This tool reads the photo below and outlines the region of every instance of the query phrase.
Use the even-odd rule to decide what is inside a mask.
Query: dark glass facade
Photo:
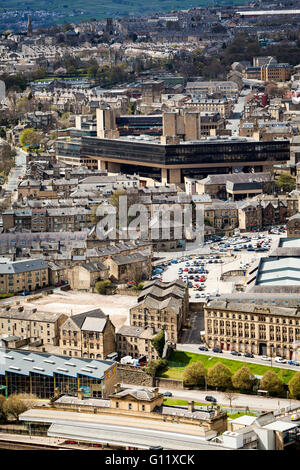
[[[129,164],[134,162],[163,165],[184,165],[203,164],[207,165],[216,164],[227,164],[231,167],[235,163],[263,162],[268,161],[277,163],[288,161],[290,157],[289,146],[289,141],[275,141],[267,142],[245,141],[208,141],[193,143],[186,143],[175,145],[163,145],[151,143],[122,140],[117,140],[101,139],[90,137],[82,137],[81,155],[86,156],[104,157],[108,161],[114,159],[127,160]]]
[[[102,385],[102,380],[82,375],[78,375],[78,377],[73,377],[55,373],[53,377],[41,374],[31,372],[29,376],[18,373],[8,372],[5,375],[0,375],[0,385],[7,387],[7,394],[20,393],[33,394],[42,399],[52,398],[54,395],[56,387],[63,393],[76,393],[80,387],[89,387],[94,384],[98,385]]]

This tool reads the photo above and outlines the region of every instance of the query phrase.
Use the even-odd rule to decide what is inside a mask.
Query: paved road
[[[253,395],[239,394],[237,393],[232,403],[232,408],[244,408],[248,407],[251,412],[251,410],[260,411],[275,411],[280,409],[289,407],[292,405],[300,405],[300,401],[296,400],[291,400],[257,396]],[[172,394],[172,398],[177,399],[191,400],[199,402],[205,402],[205,398],[208,394],[214,396],[219,404],[226,407],[230,406],[230,402],[225,396],[223,392],[215,391],[188,390],[159,388],[159,392],[163,393],[170,390]],[[129,388],[137,388],[137,386],[129,384],[121,384]],[[150,389],[152,387],[141,387]],[[208,401],[207,403],[208,407],[210,404]]]
[[[4,197],[2,200],[11,195],[11,200],[12,202],[17,199],[17,191],[18,185],[21,179],[26,173],[26,153],[22,149],[16,148],[16,155],[15,159],[16,167],[13,167],[9,173],[7,182],[3,185]]]
[[[227,123],[226,128],[232,130],[232,135],[234,136],[238,136],[239,134],[239,130],[241,115],[243,111],[245,102],[245,97],[252,91],[248,90],[242,90],[237,102],[234,106],[233,109],[233,113],[231,118],[227,120]]]

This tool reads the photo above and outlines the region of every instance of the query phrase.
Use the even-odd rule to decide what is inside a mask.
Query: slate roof
[[[275,315],[291,317],[293,316],[296,317],[300,317],[300,309],[291,307],[292,308],[284,307],[280,307],[271,305],[267,305],[255,303],[256,304],[248,303],[250,304],[232,302],[228,302],[220,300],[212,300],[207,304],[208,308],[213,309],[220,309],[233,310],[239,312],[246,312],[255,313],[255,309],[268,309],[271,315],[277,316]]]
[[[56,322],[60,316],[64,315],[59,312],[49,312],[37,311],[36,308],[26,308],[18,306],[16,307],[7,306],[4,308],[0,309],[0,318],[18,319],[21,320],[41,321],[45,322],[52,323]]]
[[[128,396],[128,395],[133,397],[137,399],[138,400],[142,400],[151,401],[155,398],[152,391],[151,390],[140,388],[142,389],[125,389],[113,394],[114,397],[118,397],[122,398]]]
[[[15,261],[8,263],[0,263],[0,274],[15,274],[38,270],[47,269],[48,267],[47,263],[42,259],[27,259],[29,260],[21,261]]]
[[[87,318],[102,319],[106,319],[107,318],[104,312],[99,308],[92,310],[78,314],[72,316],[71,318],[77,326],[81,329]]]

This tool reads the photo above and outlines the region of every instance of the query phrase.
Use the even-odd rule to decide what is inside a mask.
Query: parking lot
[[[195,301],[204,301],[213,296],[232,293],[237,283],[244,284],[248,270],[262,257],[269,256],[278,245],[279,237],[286,237],[286,232],[271,234],[265,231],[260,233],[251,232],[230,238],[224,237],[217,241],[211,241],[205,242],[203,246],[193,252],[185,252],[173,255],[173,259],[167,259],[157,263],[155,268],[153,268],[153,277],[161,280],[164,282],[169,282],[176,279],[180,279],[188,283],[189,289],[190,300]],[[241,277],[233,277],[225,281],[221,280],[222,274],[232,270],[241,270]]]

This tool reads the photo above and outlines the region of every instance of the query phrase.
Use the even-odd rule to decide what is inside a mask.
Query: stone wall
[[[118,382],[125,384],[131,384],[141,386],[150,386],[150,387],[154,386],[154,381],[153,377],[140,368],[135,366],[125,365],[118,364],[118,370],[117,368],[118,378]]]
[[[139,290],[126,289],[117,288],[115,292],[116,294],[121,295],[133,296],[138,297],[141,293],[141,291]]]
[[[245,270],[231,270],[226,272],[221,275],[221,280],[225,281],[232,277],[236,276],[237,277],[244,277],[245,275]]]
[[[169,390],[174,389],[184,389],[183,384],[181,380],[169,379],[160,377],[156,377],[155,380],[155,386],[158,387],[165,388]]]

